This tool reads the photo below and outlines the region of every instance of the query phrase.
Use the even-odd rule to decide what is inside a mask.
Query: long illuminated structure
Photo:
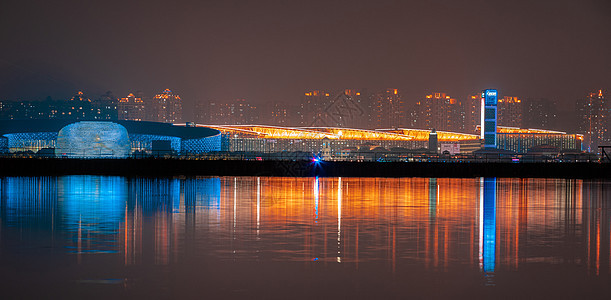
[[[64,157],[85,158],[125,158],[133,153],[142,154],[180,154],[198,154],[221,150],[221,133],[217,130],[209,128],[195,128],[155,122],[116,120],[111,122],[94,120],[87,121],[65,120],[2,120],[0,124],[0,153],[13,153],[17,152],[36,153],[42,150],[47,155]],[[154,144],[166,146],[162,149],[155,149]]]
[[[332,156],[345,156],[355,152],[387,151],[402,152],[427,150],[430,130],[401,128],[369,130],[349,128],[325,127],[286,127],[263,125],[226,125],[172,124],[149,122],[123,121],[112,122],[126,128],[129,140],[129,152],[154,153],[153,144],[166,144],[172,154],[198,154],[214,151],[273,153],[287,151],[292,152],[325,153]],[[42,149],[68,148],[68,151],[59,150],[60,156],[70,156],[68,152],[76,152],[75,156],[90,156],[96,153],[100,155],[118,157],[120,152],[115,146],[114,135],[105,136],[101,130],[88,130],[91,139],[77,144],[74,138],[62,147],[57,144],[60,130],[76,122],[67,120],[10,120],[0,122],[0,153],[28,151],[36,152]],[[496,134],[498,148],[525,154],[532,147],[544,145],[553,147],[559,150],[581,150],[583,136],[578,134],[568,134],[564,132],[538,129],[525,129],[498,126]],[[469,153],[481,148],[481,141],[479,135],[445,131],[437,131],[437,137],[443,152],[443,146],[456,146],[456,153]],[[98,121],[83,122],[85,129],[97,128]],[[80,130],[67,131],[70,136],[82,137],[86,131]]]
[[[223,134],[223,151],[238,151],[271,152],[289,151],[320,152],[327,146],[330,153],[338,153],[351,149],[361,149],[363,145],[368,146],[370,150],[379,147],[387,149],[395,148],[414,149],[420,149],[427,148],[430,130],[404,128],[368,130],[363,129],[328,127],[286,127],[263,125],[199,125],[195,127],[206,127],[218,130]],[[539,129],[525,129],[497,126],[496,138],[499,149],[509,150],[518,153],[525,153],[529,148],[540,145],[551,145],[561,150],[581,150],[582,135],[568,134],[564,132]],[[473,134],[445,131],[437,131],[438,141],[443,144],[460,144],[460,153],[468,153],[481,148],[481,142],[479,134]]]
[[[479,140],[479,136],[474,134],[461,133],[445,131],[436,131],[438,138],[439,142],[449,142],[470,141]],[[397,129],[377,129],[380,131],[396,133],[404,135],[411,136],[415,140],[428,141],[430,130],[413,129],[399,128]]]
[[[497,149],[507,150],[519,153],[527,153],[532,147],[547,145],[562,151],[570,150],[573,151],[582,151],[582,147],[584,136],[580,134],[570,134],[566,132],[531,128],[527,129],[512,127],[497,126],[496,141],[497,145]],[[481,131],[479,124],[476,128],[477,131]]]
[[[223,132],[238,134],[249,134],[256,135],[261,138],[284,139],[321,139],[325,138],[332,139],[339,139],[340,137],[335,134],[328,133],[300,128],[281,127],[261,125],[196,125],[199,127],[204,127],[213,128]]]
[[[425,148],[426,140],[416,140],[413,136],[396,133],[371,130],[329,127],[305,127],[301,128],[260,125],[199,125],[195,126],[212,128],[220,131],[223,136],[223,150],[234,152],[238,151],[271,152],[292,151],[319,152],[326,147],[332,152],[340,152],[344,149],[360,148],[365,147],[371,150],[377,147],[388,149],[397,147],[409,149]]]
[[[284,127],[261,125],[198,125],[197,126],[213,128],[227,134],[246,135],[253,137],[272,139],[321,139],[325,138],[332,139],[355,140],[361,140],[365,141],[369,140],[418,141],[428,141],[428,136],[431,130],[401,128],[397,129],[381,129],[373,130],[331,127]],[[466,140],[479,140],[478,136],[474,134],[461,133],[445,131],[437,131],[440,141],[455,142]]]
[[[412,149],[426,149],[430,131],[421,129],[382,129],[372,130],[349,128],[325,127],[286,127],[263,125],[199,125],[195,126],[209,127],[220,131],[223,136],[223,150],[230,151],[244,151],[267,152],[290,151],[320,152],[324,147],[330,147],[329,151],[337,153],[347,149],[360,149],[366,145],[370,150],[380,147],[387,149],[395,148]],[[444,131],[438,131],[440,142],[460,144],[465,153],[481,148],[478,135]]]

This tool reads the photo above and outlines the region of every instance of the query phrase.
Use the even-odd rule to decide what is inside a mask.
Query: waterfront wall
[[[611,164],[599,163],[454,163],[428,162],[323,162],[301,161],[252,161],[230,160],[192,160],[170,159],[65,159],[31,158],[0,158],[0,176],[26,176],[86,174],[91,175],[152,176],[284,176],[302,177],[306,176],[341,177],[498,177],[573,178],[611,178]]]

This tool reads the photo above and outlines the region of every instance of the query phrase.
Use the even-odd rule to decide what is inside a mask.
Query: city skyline
[[[0,120],[53,120],[146,121],[185,124],[189,126],[216,126],[237,125],[269,126],[279,128],[339,128],[363,130],[396,130],[441,131],[480,135],[481,141],[510,143],[502,147],[516,147],[523,150],[544,143],[542,138],[534,144],[506,140],[506,134],[519,133],[511,128],[527,133],[565,134],[569,132],[584,137],[583,150],[594,152],[611,141],[607,124],[611,116],[611,109],[602,90],[591,92],[586,96],[575,101],[573,114],[576,122],[561,120],[554,101],[510,96],[504,96],[494,89],[487,89],[462,101],[442,92],[425,95],[414,105],[406,105],[398,89],[388,89],[369,91],[365,89],[332,91],[316,90],[305,92],[299,105],[290,107],[277,103],[257,106],[245,99],[238,99],[228,102],[207,102],[196,106],[191,119],[183,116],[182,97],[168,89],[151,97],[147,97],[141,91],[123,98],[114,98],[108,93],[99,99],[91,100],[80,90],[68,101],[54,101],[50,99],[39,102],[0,102]],[[499,130],[503,135],[497,140],[497,125],[511,130]],[[484,119],[486,125],[485,134],[480,129]],[[495,137],[484,138],[486,134],[495,134]],[[556,127],[560,123],[565,125],[561,128]],[[489,92],[493,97],[487,101]],[[484,102],[491,104],[482,108]]]
[[[1,0],[0,7],[0,271],[2,296],[7,299],[320,299],[582,299],[611,299],[611,50],[611,0],[175,0]]]
[[[115,96],[110,90],[100,96],[94,97],[83,91],[78,91],[68,98],[60,100],[49,96],[44,99],[32,100],[0,100],[4,107],[0,106],[0,118],[11,119],[16,118],[6,113],[7,109],[15,109],[15,103],[24,106],[19,118],[56,118],[62,116],[52,114],[58,110],[50,105],[50,114],[38,112],[34,114],[27,111],[32,107],[49,103],[59,104],[63,101],[85,100],[86,105],[98,110],[91,116],[79,118],[172,122],[178,121],[217,124],[254,124],[258,123],[274,125],[311,126],[315,125],[360,128],[384,128],[397,127],[424,128],[457,131],[472,131],[479,122],[479,104],[480,96],[476,92],[464,97],[452,95],[441,90],[426,95],[422,94],[416,99],[408,99],[401,90],[392,88],[380,89],[347,89],[309,90],[293,97],[301,100],[291,104],[269,101],[258,105],[248,98],[226,99],[202,101],[190,107],[186,107],[183,99],[177,94],[171,105],[159,102],[165,99],[173,99],[173,91],[167,88],[148,94],[141,91],[130,92],[125,96]],[[527,95],[508,95],[499,90],[499,121],[502,126],[563,130],[568,131],[583,131],[580,123],[580,109],[575,106],[594,94],[607,96],[607,92],[599,89],[588,91],[568,105],[560,107],[557,99],[531,97]],[[604,113],[611,110],[604,100],[600,112]],[[171,114],[178,115],[170,119],[162,114],[166,110]],[[105,110],[112,109],[116,110],[114,117]],[[234,110],[241,113],[234,116]],[[101,113],[98,105],[104,108]]]
[[[401,89],[407,99],[416,99],[422,95],[442,91],[460,98],[484,88],[494,87],[508,95],[554,99],[564,111],[587,90],[611,90],[611,59],[607,54],[611,39],[611,7],[606,1],[502,2],[462,1],[458,3],[430,2],[426,3],[378,1],[374,4],[367,1],[310,1],[306,3],[277,3],[273,1],[259,1],[255,3],[219,3],[205,2],[176,4],[174,9],[161,2],[132,3],[94,2],[85,5],[74,1],[62,1],[60,5],[32,2],[36,9],[25,3],[7,1],[1,4],[0,33],[9,47],[0,48],[0,95],[9,99],[67,98],[76,90],[86,90],[92,95],[100,95],[111,89],[115,95],[125,95],[138,89],[152,94],[161,86],[170,86],[185,98],[185,107],[194,107],[196,103],[210,99],[247,99],[258,105],[268,101],[296,104],[300,99],[292,97],[305,90],[342,88]],[[163,16],[168,22],[156,22],[156,16]]]

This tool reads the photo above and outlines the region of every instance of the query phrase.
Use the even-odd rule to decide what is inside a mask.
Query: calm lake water
[[[611,182],[594,180],[474,178],[470,179],[424,178],[287,178],[265,177],[164,178],[152,179],[95,176],[0,178],[0,294],[4,298],[121,298],[270,299],[499,298],[611,298]]]

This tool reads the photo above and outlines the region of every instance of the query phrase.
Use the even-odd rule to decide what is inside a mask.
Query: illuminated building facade
[[[149,112],[149,120],[152,121],[167,123],[173,123],[182,121],[182,100],[179,95],[175,94],[169,89],[165,89],[162,93],[155,95],[151,100]]]
[[[121,120],[144,121],[146,117],[145,109],[145,105],[143,99],[134,95],[135,94],[130,93],[127,97],[119,99],[117,104],[118,114],[118,119]]]
[[[368,128],[371,117],[370,109],[369,96],[365,90],[345,89],[338,94],[330,105],[326,109],[328,117],[331,121],[329,126],[353,128]]]
[[[464,131],[464,118],[460,102],[456,99],[449,96],[444,93],[434,93],[427,96],[416,104],[417,115],[416,128],[452,131]]]
[[[197,125],[210,127],[221,131],[223,138],[223,151],[238,152],[255,152],[272,153],[284,151],[300,151],[312,153],[318,153],[323,151],[323,146],[329,146],[324,150],[329,152],[334,156],[349,148],[363,149],[363,145],[372,149],[387,149],[400,148],[408,150],[428,149],[430,130],[396,128],[373,130],[352,129],[329,127],[303,127],[297,128],[256,125],[245,126],[235,125],[216,126],[212,125]],[[577,152],[581,151],[583,136],[578,134],[568,134],[564,132],[533,129],[523,129],[507,127],[497,127],[498,132],[495,136],[498,149],[508,150],[521,154],[536,146],[548,145],[561,151],[570,151]],[[457,145],[460,154],[470,153],[481,148],[481,141],[478,135],[445,131],[436,131],[438,145]]]
[[[315,126],[338,127],[361,128],[368,128],[370,121],[370,111],[369,96],[365,90],[359,89],[345,89],[337,91],[313,90],[305,93],[297,110],[298,125],[303,126]]]
[[[481,148],[481,142],[478,135],[473,134],[444,131],[435,131],[437,139],[438,146],[443,148],[446,145],[454,145],[458,144],[459,152],[462,154],[470,153]],[[415,129],[397,128],[399,129],[381,129],[380,131],[392,132],[412,136],[417,141],[430,141],[430,130]]]
[[[55,115],[58,110],[52,108],[49,102],[45,102],[48,106],[50,113],[47,114],[44,110],[47,107],[41,107],[40,103],[38,103],[31,101],[2,101],[0,104],[0,119],[10,120],[17,119],[35,119],[41,117],[45,117],[48,115]]]
[[[97,120],[118,120],[118,101],[110,91],[108,91],[97,99],[92,101],[92,115],[90,119]]]
[[[80,119],[85,119],[89,117],[88,113],[91,111],[91,100],[85,97],[82,91],[78,91],[76,95],[71,98],[69,102],[68,115],[73,118]]]
[[[141,121],[128,121],[122,120],[110,122],[104,121],[87,121],[75,122],[71,120],[8,120],[0,122],[0,134],[6,142],[4,146],[0,151],[14,153],[38,153],[42,150],[46,152],[51,149],[57,156],[90,158],[95,157],[126,157],[135,153],[139,155],[150,154],[155,154],[154,144],[159,141],[168,141],[172,154],[180,155],[187,154],[198,154],[221,150],[221,136],[219,131],[210,128],[177,126],[171,124]]]
[[[585,135],[584,148],[590,152],[598,152],[598,146],[603,145],[607,145],[609,141],[608,131],[607,127],[609,126],[609,108],[602,90],[598,90],[600,91],[591,93],[586,97],[577,101],[576,105],[576,109],[578,121],[578,127],[579,131]]]
[[[496,148],[497,144],[496,138],[497,130],[497,90],[491,89],[486,90],[482,91],[481,104],[481,124],[483,124],[483,130],[481,130],[481,138],[484,142],[484,148],[488,149],[492,149]]]
[[[223,151],[235,151],[272,153],[286,151],[292,152],[297,151],[312,153],[319,153],[326,144],[334,154],[340,153],[343,148],[362,148],[366,146],[370,149],[381,147],[386,149],[400,147],[409,149],[420,148],[426,148],[426,140],[417,141],[412,137],[400,134],[379,131],[330,127],[306,127],[296,128],[259,125],[242,126],[238,125],[217,126],[211,125],[201,125],[219,130],[223,135]]]
[[[109,94],[102,95],[99,99],[92,100],[84,96],[83,92],[79,92],[68,100],[54,100],[49,97],[43,101],[6,101],[0,102],[0,119],[7,120],[65,119],[80,120],[117,120],[117,106],[116,99]]]
[[[529,152],[533,147],[542,146],[548,146],[553,148],[560,152],[570,151],[571,152],[578,152],[582,151],[582,144],[585,136],[579,134],[569,134],[565,132],[539,129],[523,129],[519,128],[498,126],[496,136],[498,149],[512,151],[519,154],[524,154]],[[478,132],[480,128],[478,125]]]
[[[96,158],[100,157],[115,158],[125,158],[129,156],[130,152],[130,143],[127,130],[124,126],[111,122],[87,121],[82,121],[67,125],[60,130],[57,136],[55,151],[55,156],[60,157],[83,158]]]
[[[481,117],[480,119],[481,109],[481,94],[468,96],[466,101],[461,102],[462,109],[461,110],[464,132],[467,133],[475,133],[477,125],[480,125]]]
[[[400,93],[397,89],[390,88],[385,90],[379,91],[371,95],[371,128],[395,128],[404,127],[409,120],[406,115],[404,103]]]
[[[258,119],[257,111],[257,107],[244,99],[236,99],[228,103],[221,103],[216,101],[208,102],[207,109],[205,105],[200,106],[199,119],[205,119],[206,123],[219,125],[234,124],[244,125],[257,123]]]
[[[514,97],[505,96],[502,98],[498,99],[498,106],[497,104],[498,112],[497,122],[499,126],[517,127],[522,127],[523,117],[523,103],[521,99]]]
[[[429,130],[407,129],[402,128],[394,129],[367,130],[331,127],[302,127],[298,128],[257,125],[244,126],[240,125],[226,125],[222,126],[208,125],[196,125],[218,129],[222,134],[223,138],[222,147],[223,151],[238,152],[255,152],[272,153],[286,151],[299,151],[311,153],[329,153],[334,157],[342,157],[346,153],[352,151],[398,151],[408,151],[413,150],[425,152],[429,144]],[[441,131],[436,131],[438,142],[442,145],[450,143],[459,144],[461,153],[469,153],[480,148],[481,144],[478,135]]]
[[[267,122],[271,125],[286,126],[290,124],[290,111],[286,105],[286,104],[279,102],[272,102],[274,103],[269,103],[268,108],[269,116],[269,120],[259,120],[262,122]]]
[[[321,90],[314,90],[305,92],[297,112],[300,126],[329,126],[329,120],[326,109],[329,107],[332,102],[333,98],[332,92]]]

